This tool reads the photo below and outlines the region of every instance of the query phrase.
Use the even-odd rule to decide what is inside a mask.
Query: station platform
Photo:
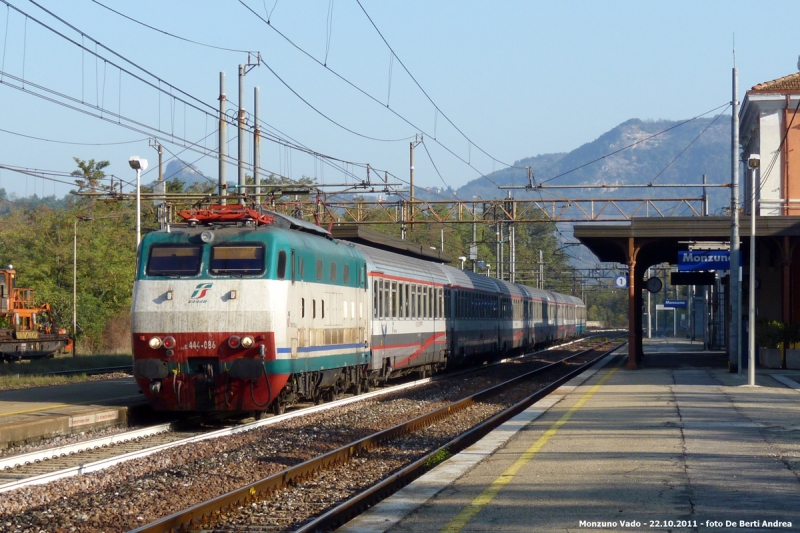
[[[0,391],[0,449],[57,435],[65,435],[110,426],[127,425],[130,410],[148,405],[133,377],[108,380]]]
[[[625,371],[626,353],[614,354],[488,435],[338,530],[347,533],[424,533],[616,531],[661,529],[671,531],[800,531],[800,384],[800,372],[757,370],[757,387],[746,386],[748,376],[728,373],[726,359],[721,352],[702,352],[702,344],[673,339],[646,339],[642,369]]]

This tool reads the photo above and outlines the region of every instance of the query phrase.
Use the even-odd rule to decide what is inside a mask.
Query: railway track
[[[74,510],[86,505],[84,492],[87,487],[96,487],[99,495],[90,499],[104,498],[110,493],[115,506],[125,492],[137,492],[157,485],[174,492],[174,486],[191,486],[193,476],[199,476],[207,481],[210,489],[217,479],[225,479],[223,485],[231,488],[247,484],[240,482],[254,472],[241,473],[239,467],[247,461],[238,457],[240,451],[237,444],[225,444],[228,440],[237,438],[248,442],[244,446],[270,446],[271,439],[262,437],[260,432],[269,431],[279,434],[275,448],[261,451],[253,470],[280,471],[288,464],[300,463],[320,453],[313,447],[332,449],[352,441],[355,425],[345,420],[362,411],[368,414],[385,403],[399,404],[392,409],[425,412],[430,407],[442,407],[450,403],[446,398],[478,388],[470,379],[479,382],[484,378],[466,377],[500,371],[485,366],[459,376],[451,374],[426,387],[428,379],[330,403],[308,410],[294,411],[278,417],[216,430],[202,428],[191,434],[161,430],[158,435],[141,436],[121,446],[103,445],[93,450],[61,456],[70,452],[61,449],[57,460],[29,457],[25,466],[3,471],[7,483],[0,487],[6,501],[0,504],[0,523],[12,514],[15,519],[6,523],[15,523],[18,516],[27,526],[43,522],[43,509],[63,504],[70,508],[68,520],[76,520],[80,530],[92,531],[123,530],[147,521],[148,512],[141,512],[142,516],[129,517],[111,525],[91,509],[82,514]],[[377,415],[367,425],[373,428],[390,421],[410,418],[407,411],[397,415]],[[131,504],[131,513],[138,513],[144,506],[156,516],[168,514],[152,502],[141,505]],[[522,359],[514,358],[509,365],[497,365],[507,373],[518,373]],[[401,396],[425,396],[424,407],[416,407],[411,400]],[[37,492],[31,485],[44,483],[59,480]],[[287,433],[301,437],[298,442],[288,442]],[[175,504],[164,497],[167,510],[175,510]],[[95,473],[70,480],[65,477],[88,472]],[[105,507],[96,502],[89,505],[100,510],[105,515]],[[70,467],[58,468],[66,460],[73,461]],[[95,529],[85,527],[95,519],[98,525]],[[342,427],[329,428],[342,418]],[[18,462],[22,455],[3,459]],[[154,491],[150,498],[163,496],[162,492]],[[297,450],[309,448],[302,458]],[[356,406],[355,401],[367,404],[363,409]],[[361,435],[373,433],[362,428]],[[235,467],[225,467],[233,460]],[[323,438],[330,431],[332,438]],[[118,481],[122,477],[133,481]],[[384,397],[398,397],[390,401]],[[288,425],[290,429],[277,429]],[[171,442],[158,442],[166,438]],[[322,512],[318,508],[312,515]]]
[[[126,461],[140,458],[175,446],[179,446],[206,439],[222,437],[253,429],[297,416],[298,410],[289,414],[252,423],[232,425],[219,429],[181,425],[174,421],[65,445],[44,448],[33,452],[0,457],[0,493],[35,484],[42,484],[66,477],[98,471]],[[404,385],[386,388],[358,397],[341,400],[315,408],[322,410],[381,395],[426,383],[428,379]],[[574,342],[548,348],[544,352],[566,347]],[[118,371],[121,367],[111,367],[97,371]],[[583,342],[592,338],[586,338],[576,342]],[[462,372],[475,372],[473,368]]]
[[[181,530],[199,533],[238,531],[290,531],[306,533],[331,530],[368,508],[444,460],[475,442],[496,427],[525,409],[624,344],[623,343],[601,353],[592,353],[591,357],[545,385],[534,384],[533,391],[521,385],[532,378],[565,366],[571,361],[595,350],[586,350],[557,362],[527,372],[402,423],[347,444],[327,453],[134,530],[130,533],[151,533]]]

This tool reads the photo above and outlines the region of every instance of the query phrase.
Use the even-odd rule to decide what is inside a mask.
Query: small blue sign
[[[678,270],[682,272],[720,270],[730,270],[730,252],[726,250],[696,250],[694,251],[682,251],[678,253]]]
[[[627,276],[623,275],[620,275],[615,278],[615,286],[618,288],[626,288],[627,286]]]
[[[664,303],[664,307],[669,308],[686,308],[687,306],[687,300],[671,300],[667,299]]]

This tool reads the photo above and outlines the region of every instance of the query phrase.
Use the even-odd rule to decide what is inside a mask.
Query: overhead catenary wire
[[[454,129],[466,139],[470,144],[474,146],[489,158],[510,168],[521,168],[504,162],[494,157],[484,150],[467,136],[441,109],[433,100],[395,52],[375,23],[362,5],[360,0],[356,0],[358,5],[393,56],[403,68],[416,85],[425,96],[438,113],[442,115]]]
[[[729,103],[688,145],[669,162],[649,183],[651,185],[679,158],[711,127],[722,115],[730,107]]]
[[[246,53],[260,56],[260,52],[251,50],[237,49],[228,48],[214,45],[197,41],[180,36],[152,26],[133,18],[102,3],[97,0],[91,0],[96,4],[132,22],[157,32],[176,39],[201,46],[219,50],[240,53]]]
[[[95,143],[75,142],[51,139],[33,136],[20,133],[0,128],[0,132],[35,140],[60,144],[87,146],[106,146],[128,144],[132,144],[144,141],[148,139],[147,137],[129,141],[110,142],[102,143]]]
[[[325,69],[345,83],[377,104],[382,108],[386,109],[415,130],[430,138],[454,157],[473,169],[481,178],[486,179],[495,186],[499,186],[494,181],[461,156],[440,141],[437,140],[435,135],[431,136],[427,131],[414,123],[369,93],[334,70],[307,51],[295,43],[266,19],[265,19],[242,0],[238,0],[240,4],[301,53]]]
[[[540,182],[540,184],[544,184],[567,175],[595,163],[654,138],[670,131],[700,118],[719,109],[729,106],[729,101],[701,114],[686,120],[680,122],[670,127],[638,140],[630,144],[587,162]]]

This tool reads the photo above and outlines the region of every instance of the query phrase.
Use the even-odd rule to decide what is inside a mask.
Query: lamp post
[[[755,316],[755,269],[756,265],[755,261],[756,251],[756,227],[757,205],[756,196],[758,192],[758,181],[757,174],[760,163],[760,155],[756,154],[751,154],[748,158],[748,164],[750,171],[750,235],[750,260],[749,283],[749,312],[748,365],[748,384],[752,386],[755,385],[755,335],[756,331]]]
[[[136,186],[136,243],[137,251],[141,240],[141,200],[140,187],[141,171],[147,169],[148,164],[147,160],[136,156],[131,156],[129,160],[129,164],[131,168],[136,170],[137,175]]]
[[[464,256],[459,256],[458,258],[461,262],[461,270],[464,270],[464,264],[467,258]]]

